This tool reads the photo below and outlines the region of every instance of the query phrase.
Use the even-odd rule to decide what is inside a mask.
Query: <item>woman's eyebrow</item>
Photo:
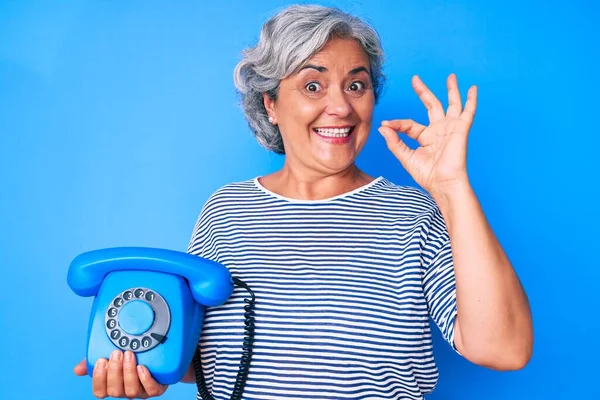
[[[308,64],[304,66],[299,70],[301,71],[305,69],[314,69],[318,71],[319,72],[326,72],[328,71],[327,68],[323,67],[324,66],[319,66],[311,64]]]
[[[363,66],[352,69],[349,73],[349,75],[354,75],[358,74],[358,73],[363,71],[370,75],[370,73],[368,69],[365,67]]]

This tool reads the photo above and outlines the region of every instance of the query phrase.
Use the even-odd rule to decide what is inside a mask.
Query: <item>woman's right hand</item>
[[[168,386],[160,384],[153,379],[149,371],[145,366],[137,365],[136,355],[130,351],[122,352],[116,349],[111,355],[109,360],[103,359],[98,359],[93,370],[92,383],[92,390],[95,397],[102,399],[107,397],[122,398],[138,398],[145,399],[160,396],[167,390]],[[84,376],[88,374],[85,358],[79,364],[74,367],[74,373],[79,376]]]

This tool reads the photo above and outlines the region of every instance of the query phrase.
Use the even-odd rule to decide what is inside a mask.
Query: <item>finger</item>
[[[100,359],[98,359],[94,367],[92,375],[92,391],[95,397],[102,399],[108,397],[106,384],[107,378],[107,360],[103,358]]]
[[[473,122],[476,111],[477,103],[477,86],[472,86],[469,90],[467,94],[467,100],[463,111],[460,116],[461,119],[466,121],[470,126]]]
[[[408,162],[413,152],[400,138],[394,130],[388,127],[382,126],[377,130],[384,136],[388,148],[394,155],[398,159],[405,169],[407,168]]]
[[[110,359],[108,363],[107,372],[107,394],[112,397],[119,397],[123,396],[124,392],[123,377],[123,353],[119,350],[114,350],[111,355]]]
[[[123,378],[125,395],[129,398],[135,398],[139,396],[140,392],[141,386],[137,371],[137,363],[136,358],[134,353],[130,351],[126,351],[124,355],[123,370]]]
[[[154,397],[162,395],[166,391],[168,387],[167,385],[162,385],[155,381],[146,367],[138,364],[138,375],[141,383],[145,391],[149,397]]]
[[[445,114],[442,105],[436,97],[422,81],[419,77],[415,75],[412,80],[413,87],[415,91],[427,109],[430,122],[433,122],[444,118]]]
[[[397,132],[402,132],[407,134],[411,139],[418,140],[421,134],[425,129],[426,127],[412,120],[407,119],[400,120],[382,121],[382,125],[390,128]]]
[[[456,118],[460,117],[462,110],[462,105],[460,93],[458,87],[457,79],[455,74],[450,74],[447,81],[448,94],[448,98],[449,104],[447,112],[447,116]]]
[[[83,376],[88,374],[87,367],[87,363],[85,357],[81,362],[76,365],[73,370],[75,374],[79,376]]]

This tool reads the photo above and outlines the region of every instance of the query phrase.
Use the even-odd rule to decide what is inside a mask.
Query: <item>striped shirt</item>
[[[345,194],[323,200],[294,200],[276,194],[263,187],[256,178],[224,185],[207,200],[198,219],[187,252],[222,263],[237,277],[249,285],[256,295],[256,329],[253,353],[244,399],[282,400],[287,399],[422,399],[435,388],[438,372],[433,355],[430,318],[436,323],[447,342],[456,350],[453,341],[456,310],[456,293],[450,241],[443,217],[432,198],[417,188],[395,185],[382,176],[367,185]],[[200,345],[206,382],[216,400],[230,399],[241,357],[245,289],[237,289],[224,305],[207,309]]]

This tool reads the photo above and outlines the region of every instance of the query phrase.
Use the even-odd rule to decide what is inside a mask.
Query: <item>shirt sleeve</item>
[[[215,207],[218,207],[218,202],[216,199],[216,194],[212,194],[207,200],[203,206],[197,218],[187,249],[187,253],[210,259],[215,259],[217,255],[215,247],[212,238],[212,223]]]
[[[191,254],[198,255],[202,252],[203,244],[202,225],[201,220],[202,222],[202,212],[197,219],[190,238],[187,249],[187,252]]]
[[[209,211],[212,207],[213,199],[214,195],[211,195],[204,204],[198,216],[188,245],[187,252],[191,254],[203,257],[206,257],[207,242],[210,235],[211,225],[210,220],[211,220]]]
[[[435,206],[432,211],[432,216],[425,236],[425,240],[422,250],[422,262],[424,267],[423,286],[430,316],[440,330],[445,340],[458,352],[454,340],[454,323],[457,315],[456,288],[452,250],[447,227],[439,208]]]

